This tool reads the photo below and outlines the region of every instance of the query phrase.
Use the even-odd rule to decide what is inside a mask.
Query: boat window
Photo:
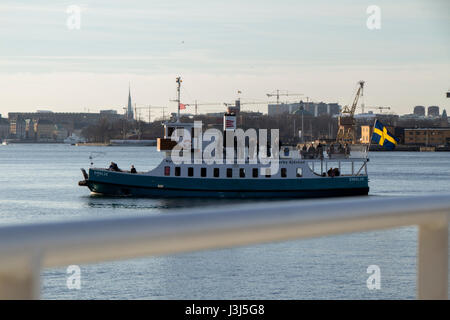
[[[257,178],[258,176],[258,168],[253,168],[252,173],[253,178]]]
[[[353,174],[356,175],[362,175],[367,174],[367,168],[364,164],[366,163],[363,161],[355,161],[354,164],[354,169]]]
[[[201,169],[201,177],[206,177],[207,175],[207,168],[203,167]]]
[[[220,176],[220,169],[218,168],[214,168],[214,177],[216,177],[216,178]]]
[[[181,174],[181,167],[175,167],[175,176],[180,176]]]
[[[285,168],[281,168],[281,176],[282,178],[286,178],[287,176],[287,169]]]
[[[194,168],[193,167],[189,167],[188,170],[188,176],[191,177],[194,175]]]
[[[240,174],[240,178],[245,178],[245,169],[244,168],[240,168],[240,172],[239,170]]]
[[[340,171],[341,175],[349,176],[353,174],[352,169],[352,162],[346,162],[344,161],[340,163]]]
[[[232,177],[232,168],[227,168],[227,172],[226,170],[227,174],[227,177],[230,178]]]
[[[164,169],[164,175],[166,176],[170,176],[170,166],[165,166]]]
[[[265,168],[265,176],[266,178],[270,178],[271,176],[271,169],[269,168]]]
[[[321,170],[325,168],[326,167],[322,167],[322,163],[320,162],[308,162],[308,165],[312,172],[317,175],[322,175],[322,174]]]
[[[302,168],[297,168],[297,171],[296,176],[298,177],[302,177],[303,176],[302,172]]]

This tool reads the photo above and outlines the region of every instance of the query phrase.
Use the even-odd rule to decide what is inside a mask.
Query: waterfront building
[[[54,136],[57,142],[63,142],[69,135],[69,131],[64,126],[60,125],[56,124],[58,125],[55,125]]]
[[[405,144],[420,145],[450,145],[450,128],[416,128],[412,129],[405,129]]]
[[[6,139],[9,135],[10,131],[10,125],[8,120],[0,116],[0,140]]]
[[[90,125],[94,125],[98,123],[102,119],[106,119],[111,122],[116,121],[123,118],[123,116],[116,113],[102,112],[104,113],[77,113],[55,112],[9,112],[8,117],[10,122],[18,117],[25,119],[32,119],[33,121],[42,120],[48,120],[56,124],[63,124],[66,128],[81,129]]]
[[[117,115],[117,111],[115,110],[110,109],[108,110],[100,110],[100,114],[103,115]]]
[[[52,121],[45,119],[39,119],[39,120],[35,122],[35,129],[36,137],[37,141],[42,141],[40,142],[46,141],[50,141],[54,140],[55,125]]]
[[[371,139],[372,133],[372,126],[366,125],[362,126],[361,127],[361,137],[360,142],[363,144],[369,144]]]
[[[23,117],[19,116],[17,116],[9,120],[10,126],[10,134],[12,138],[19,139],[24,139],[26,136],[26,123]]]
[[[35,121],[32,119],[27,119],[25,120],[26,124],[26,130],[25,139],[30,140],[35,140],[36,137],[35,132]]]

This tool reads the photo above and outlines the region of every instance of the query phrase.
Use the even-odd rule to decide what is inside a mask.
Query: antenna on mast
[[[180,76],[176,78],[177,88],[177,101],[178,105],[177,122],[181,121],[180,120],[180,90],[182,81]]]

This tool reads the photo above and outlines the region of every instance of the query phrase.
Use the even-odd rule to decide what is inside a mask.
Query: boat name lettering
[[[94,175],[97,176],[107,176],[109,175],[108,172],[98,171],[94,171]]]
[[[352,177],[354,178],[349,178],[349,181],[352,182],[360,182],[365,180],[365,178],[363,177]]]

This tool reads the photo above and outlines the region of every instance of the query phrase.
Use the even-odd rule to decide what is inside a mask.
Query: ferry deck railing
[[[200,209],[192,209],[149,216],[129,217],[5,226],[0,227],[0,299],[17,299],[40,298],[40,271],[44,268],[157,255],[166,255],[199,250],[223,248],[306,238],[418,225],[417,280],[417,298],[422,299],[448,299],[448,279],[450,195],[436,195],[415,197],[373,197],[261,203],[252,203],[229,207],[216,207]]]

